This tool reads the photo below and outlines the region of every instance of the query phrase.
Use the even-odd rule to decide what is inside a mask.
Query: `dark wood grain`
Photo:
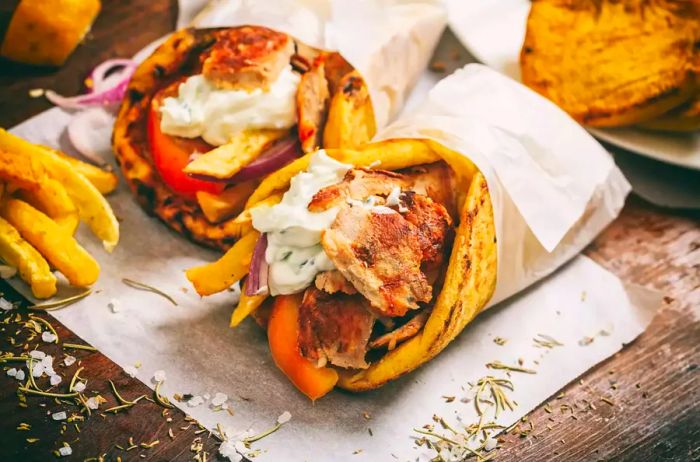
[[[700,320],[700,216],[657,209],[633,197],[615,222],[585,253],[626,281],[661,290],[666,294],[663,310],[639,339],[565,388],[563,397],[551,399],[527,416],[535,429],[522,438],[516,431],[502,437],[496,459],[504,461],[595,461],[599,460],[672,461],[700,460]],[[104,455],[105,460],[192,460],[191,443],[196,437],[196,425],[191,425],[177,409],[163,417],[163,408],[146,400],[124,413],[102,418],[97,412],[80,425],[80,434],[71,425],[61,434],[61,426],[46,413],[60,408],[48,398],[29,398],[28,407],[18,407],[15,380],[1,374],[0,385],[0,460],[39,461],[52,460],[51,452],[63,441],[69,441],[74,451],[73,461]],[[176,12],[175,0],[103,0],[103,11],[85,42],[61,69],[33,68],[0,61],[0,124],[9,127],[51,106],[43,98],[33,99],[27,95],[31,88],[52,88],[67,95],[80,91],[82,79],[93,66],[106,58],[128,56],[173,28]],[[106,380],[112,379],[125,397],[130,398],[151,392],[144,384],[127,376],[118,366],[98,352],[69,352],[79,358],[85,368],[81,376],[89,379],[89,388],[109,400],[101,409],[116,404]],[[19,326],[0,324],[2,336],[0,351],[19,351],[7,342]],[[44,314],[57,329],[62,342],[84,343],[61,324]],[[141,448],[127,452],[116,449],[115,444],[126,447],[131,436],[135,443],[161,441],[152,449]],[[63,388],[79,365],[57,369],[64,377]],[[210,456],[215,452],[216,440],[204,437],[204,447]],[[31,431],[16,431],[19,422],[30,423]],[[574,412],[560,410],[561,403],[573,406]],[[7,298],[17,297],[10,288],[5,288]],[[39,437],[39,442],[29,444],[25,438]],[[174,441],[167,434],[169,427],[174,431]],[[600,401],[603,397],[611,400],[613,405]],[[446,53],[445,62],[449,71],[450,60]]]

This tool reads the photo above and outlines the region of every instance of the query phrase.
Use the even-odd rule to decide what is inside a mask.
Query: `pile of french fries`
[[[0,257],[8,265],[17,269],[19,275],[30,287],[34,297],[41,299],[53,296],[57,290],[57,279],[52,270],[56,270],[63,274],[71,285],[78,287],[88,287],[98,279],[100,269],[97,261],[73,238],[79,222],[83,221],[102,242],[105,249],[110,253],[119,241],[119,224],[109,204],[103,196],[116,188],[118,179],[114,174],[52,149],[30,143],[0,128]]]

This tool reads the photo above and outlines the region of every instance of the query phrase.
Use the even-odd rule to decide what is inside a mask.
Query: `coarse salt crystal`
[[[67,418],[67,415],[65,411],[60,411],[62,412],[59,412],[52,414],[52,418],[57,421],[64,420]]]
[[[29,352],[29,356],[32,358],[40,360],[46,357],[46,355],[44,352],[36,350],[33,350]]]
[[[154,374],[153,379],[155,382],[162,382],[166,380],[166,375],[165,371],[161,370],[157,370]]]
[[[66,443],[64,443],[64,446],[58,449],[59,454],[64,457],[68,456],[72,454],[72,448]]]
[[[237,440],[239,441],[235,441],[234,446],[237,452],[241,454],[245,454],[246,453],[248,449],[243,441]]]
[[[64,365],[68,367],[75,363],[76,362],[76,358],[75,357],[70,355],[66,355],[63,362],[64,362]]]
[[[39,362],[32,366],[31,372],[33,377],[38,378],[42,376],[45,370],[43,363]]]
[[[22,370],[18,370],[15,376],[15,378],[19,381],[23,381],[25,378],[25,372]]]
[[[205,400],[209,400],[211,397],[209,393],[206,393],[202,395],[203,399]]]
[[[0,309],[7,311],[14,309],[14,305],[10,302],[4,298],[0,297]]]
[[[485,451],[490,451],[496,448],[498,444],[498,442],[495,438],[491,437],[490,437],[485,441],[484,446]]]
[[[124,372],[131,377],[135,377],[138,372],[136,368],[132,366],[128,366],[124,367]]]
[[[219,448],[219,454],[227,459],[232,462],[240,462],[243,458],[243,455],[239,454],[235,447],[234,442],[227,440],[222,443]]]
[[[91,409],[95,410],[99,408],[99,402],[96,397],[91,397],[87,399],[86,404],[89,409]]]
[[[62,379],[62,378],[60,375],[56,374],[50,376],[50,384],[53,386],[55,386],[61,383]]]
[[[8,376],[12,377],[16,377],[17,373],[18,372],[16,368],[12,368],[6,371],[6,372]]]
[[[73,387],[73,390],[79,393],[83,392],[85,390],[86,386],[84,382],[81,382],[79,381],[75,383]]]
[[[212,400],[212,405],[215,406],[221,406],[228,400],[228,396],[227,395],[223,393],[217,392]]]
[[[47,343],[52,343],[56,341],[58,337],[54,334],[48,331],[44,331],[42,334],[42,340]]]
[[[118,299],[113,298],[109,300],[108,306],[112,313],[118,313],[121,309],[121,305]]]
[[[286,423],[290,421],[291,419],[291,413],[287,411],[285,411],[279,417],[278,416],[277,423],[281,425]]]
[[[196,395],[186,402],[189,407],[195,407],[200,405],[204,403],[204,399],[200,396]]]

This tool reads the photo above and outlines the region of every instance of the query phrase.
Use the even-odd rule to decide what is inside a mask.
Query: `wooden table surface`
[[[657,209],[632,195],[620,217],[585,251],[587,255],[626,281],[663,291],[665,296],[663,308],[646,331],[637,340],[566,387],[563,396],[553,397],[528,416],[533,429],[524,436],[515,431],[501,437],[496,461],[596,461],[601,460],[668,461],[700,460],[700,239],[700,215]],[[47,397],[27,397],[26,408],[18,401],[16,381],[2,373],[0,381],[0,461],[45,461],[56,457],[50,453],[68,441],[74,452],[68,460],[139,460],[186,461],[197,457],[197,442],[201,440],[200,460],[204,451],[213,460],[218,441],[176,409],[167,411],[160,405],[144,401],[126,411],[111,415],[76,413],[86,421],[55,422],[49,414],[67,406]],[[176,0],[103,0],[103,10],[87,40],[60,70],[40,69],[0,61],[0,126],[10,127],[50,107],[44,98],[29,98],[28,91],[34,88],[51,88],[66,94],[77,94],[90,67],[108,58],[130,56],[141,47],[173,29],[176,16]],[[65,353],[78,357],[79,363],[59,369],[66,382],[81,367],[80,377],[88,379],[90,396],[99,394],[108,400],[100,409],[118,404],[107,380],[112,380],[125,399],[152,394],[146,386],[125,374],[122,369],[98,352],[56,347],[52,354],[60,361]],[[18,346],[30,334],[29,313],[21,310],[0,320],[0,351],[20,354]],[[31,314],[48,320],[56,329],[61,343],[85,343],[50,316]],[[4,297],[21,302],[17,294],[3,283]],[[21,423],[29,424],[30,430],[16,430]],[[570,405],[574,412],[561,409],[562,403]],[[0,7],[0,28],[4,10]],[[132,442],[138,447],[126,451]],[[608,397],[610,404],[599,400]]]

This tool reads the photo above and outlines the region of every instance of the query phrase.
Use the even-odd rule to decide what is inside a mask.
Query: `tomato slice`
[[[173,87],[177,88],[178,82],[162,90],[155,95],[151,102],[147,123],[148,125],[147,133],[153,161],[162,179],[171,190],[184,197],[194,200],[197,192],[202,191],[218,195],[224,190],[225,185],[193,178],[184,173],[183,170],[190,161],[191,154],[195,152],[205,153],[214,148],[200,139],[190,139],[168,135],[162,132],[160,126],[160,106],[162,99],[173,93]]]
[[[273,359],[276,364],[297,388],[311,400],[315,400],[323,396],[332,390],[338,381],[338,373],[330,367],[324,367],[318,368],[301,355],[298,344],[299,324],[298,326],[299,309],[302,299],[302,294],[284,295],[276,297],[268,324],[268,339]]]

